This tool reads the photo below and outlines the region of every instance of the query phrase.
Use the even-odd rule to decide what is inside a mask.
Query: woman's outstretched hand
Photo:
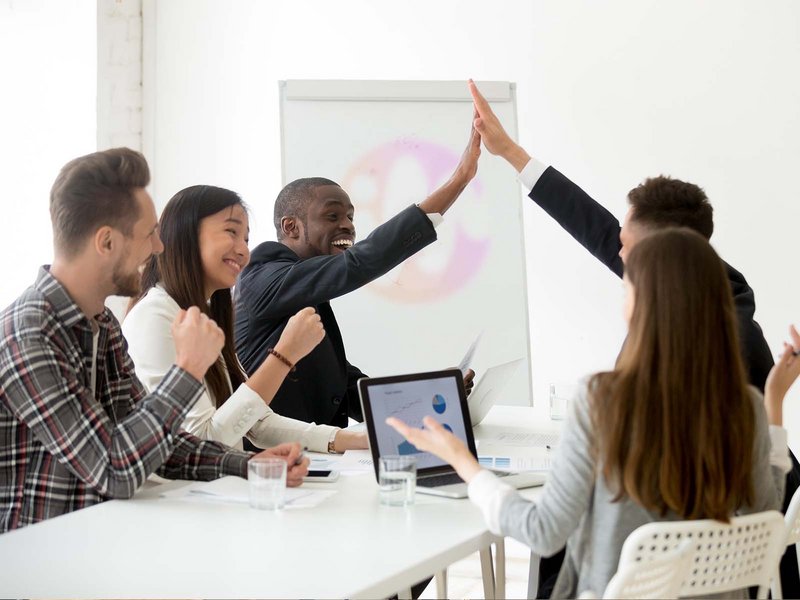
[[[430,452],[452,465],[463,480],[469,482],[482,468],[464,443],[430,416],[423,418],[424,429],[412,428],[397,418],[391,417],[386,419],[386,423],[392,427],[402,435],[419,450]]]

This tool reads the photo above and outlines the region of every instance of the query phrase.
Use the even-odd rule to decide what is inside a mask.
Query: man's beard
[[[114,295],[129,297],[137,297],[141,291],[141,275],[138,270],[124,274],[119,267],[119,262],[115,267],[112,276],[112,282],[114,286]],[[124,262],[124,256],[120,263]]]

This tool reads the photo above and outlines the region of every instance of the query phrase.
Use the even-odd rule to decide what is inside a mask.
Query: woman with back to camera
[[[147,389],[153,389],[167,372],[174,359],[171,322],[180,309],[196,306],[216,322],[225,334],[225,344],[219,360],[206,374],[204,392],[185,420],[183,427],[195,435],[241,448],[244,436],[256,446],[265,447],[288,441],[297,441],[312,451],[325,452],[367,447],[366,434],[346,431],[325,425],[315,425],[280,416],[269,408],[269,403],[294,364],[306,355],[324,338],[324,328],[313,308],[305,308],[290,319],[279,341],[256,372],[247,380],[234,351],[232,289],[238,274],[249,261],[249,222],[246,208],[236,192],[212,186],[199,185],[180,190],[167,204],[158,223],[165,251],[150,259],[144,273],[141,295],[133,304],[122,326],[138,376]]]
[[[450,462],[469,485],[470,498],[482,509],[490,529],[496,534],[510,535],[530,546],[537,554],[549,556],[567,544],[566,554],[552,597],[576,597],[587,589],[601,594],[615,573],[623,543],[635,528],[652,521],[707,518],[728,521],[732,515],[780,508],[789,461],[781,406],[786,392],[800,372],[800,360],[793,351],[800,346],[797,330],[791,330],[795,347],[787,345],[768,378],[764,397],[748,383],[739,350],[735,311],[730,288],[722,262],[705,239],[687,229],[668,229],[648,235],[632,249],[625,271],[625,316],[630,331],[613,371],[595,374],[573,401],[543,494],[536,503],[527,501],[491,473],[482,469],[463,444],[431,417],[425,417],[425,429],[413,429],[393,418],[386,420],[419,449],[433,453]]]

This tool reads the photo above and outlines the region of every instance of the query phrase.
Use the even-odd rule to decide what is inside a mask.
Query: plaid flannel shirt
[[[43,266],[34,285],[0,314],[3,338],[0,342],[0,533],[110,499],[131,497],[153,471],[170,478],[210,480],[227,474],[246,476],[246,464],[250,455],[211,441],[202,441],[178,428],[202,391],[202,384],[175,365],[149,396],[137,378],[118,322],[108,309],[94,318],[99,326],[95,394],[91,388],[93,337],[91,323],[59,283]]]

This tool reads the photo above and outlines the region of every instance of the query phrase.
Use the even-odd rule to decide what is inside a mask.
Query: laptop
[[[489,368],[483,375],[468,398],[468,404],[471,423],[473,427],[477,425],[483,420],[497,400],[501,393],[524,359],[518,359]]]
[[[420,451],[384,422],[388,416],[397,417],[413,427],[421,427],[423,416],[431,416],[465,443],[477,460],[477,454],[461,372],[458,368],[424,373],[359,379],[358,384],[364,418],[367,428],[376,479],[379,479],[379,457],[389,455],[414,455],[417,459],[417,492],[454,498],[467,498],[467,485],[449,464],[430,453]],[[521,488],[543,485],[546,477],[541,473],[512,473],[495,471],[505,482],[514,487]]]

